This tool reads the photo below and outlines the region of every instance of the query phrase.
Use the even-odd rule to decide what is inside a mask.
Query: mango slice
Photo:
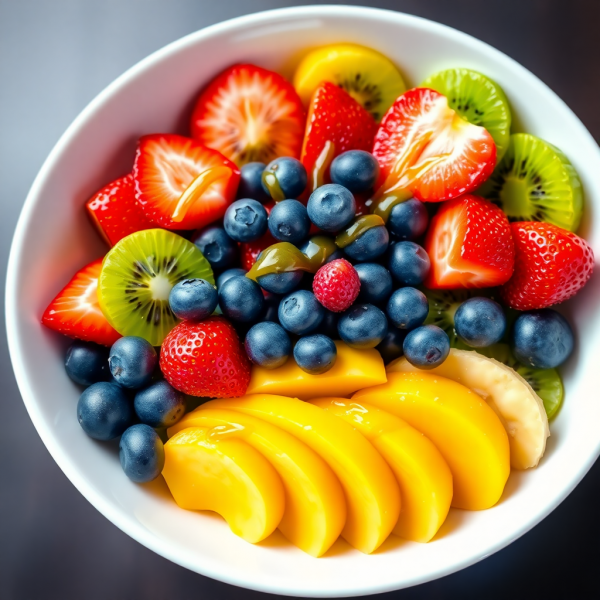
[[[388,383],[357,392],[352,399],[356,403],[368,402],[401,418],[428,437],[437,447],[449,466],[453,476],[454,490],[452,506],[472,510],[481,510],[493,506],[500,498],[510,472],[509,442],[505,429],[496,414],[483,399],[463,385],[440,376],[423,372],[407,373],[388,373]]]
[[[369,440],[390,466],[399,484],[402,501],[402,507],[398,521],[393,531],[396,535],[409,540],[425,543],[431,540],[445,520],[449,510],[453,493],[452,474],[446,462],[434,444],[421,433],[396,416],[367,403],[337,398],[320,398],[309,402],[347,421]]]
[[[233,532],[248,542],[257,543],[269,536],[277,527],[283,515],[285,503],[284,488],[277,472],[259,452],[241,440],[214,440],[210,430],[203,428],[188,428],[179,432],[165,444],[165,465],[162,473],[173,496],[178,505],[187,510],[210,510],[216,512],[224,518]]]
[[[202,405],[198,411],[208,408],[221,409],[226,408],[255,416],[277,426],[293,435],[315,451],[331,468],[337,476],[345,493],[347,506],[347,516],[342,535],[353,547],[365,553],[371,553],[386,539],[396,525],[400,511],[400,494],[398,485],[392,472],[382,457],[368,441],[348,424],[326,411],[297,399],[280,396],[261,394],[239,398],[215,400]]]
[[[339,536],[346,521],[346,500],[339,481],[329,466],[311,449],[292,435],[265,421],[244,413],[223,409],[213,409],[205,405],[189,413],[180,421],[168,430],[169,436],[189,427],[213,428],[212,433],[215,439],[224,440],[241,439],[262,454],[276,470],[281,478],[285,493],[285,510],[278,528],[289,541],[312,556],[318,557],[325,553]]]
[[[386,382],[385,366],[379,352],[374,349],[361,350],[351,348],[341,341],[336,341],[337,353],[337,359],[334,365],[328,372],[318,375],[311,375],[301,370],[293,360],[289,360],[283,365],[275,369],[267,369],[254,365],[252,369],[250,382],[246,394],[275,394],[308,400],[312,398],[328,395],[343,397],[349,395],[357,390]]]

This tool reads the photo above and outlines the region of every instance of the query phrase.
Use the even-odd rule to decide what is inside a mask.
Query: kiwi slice
[[[476,349],[478,352],[490,358],[495,359],[512,368],[527,381],[542,400],[547,414],[548,419],[552,419],[558,412],[563,402],[564,396],[564,388],[560,375],[556,369],[536,369],[522,365],[515,358],[507,344],[499,343],[489,347]]]
[[[491,135],[496,145],[497,153],[497,163],[501,160],[509,144],[511,121],[511,113],[507,99],[501,87],[493,81],[479,72],[464,68],[454,68],[439,72],[426,79],[419,87],[427,87],[435,90],[447,97],[449,106],[461,115],[464,119],[473,124],[484,127]]]
[[[376,50],[355,44],[335,44],[315,49],[307,54],[297,68],[294,78],[294,85],[303,102],[307,105],[313,92],[322,81],[329,81],[344,89],[379,121],[397,98],[406,91],[405,83],[399,71],[391,60]]]
[[[120,240],[108,253],[104,259],[98,283],[98,297],[101,310],[111,325],[122,335],[143,337],[155,346],[159,346],[169,332],[179,321],[171,311],[168,300],[171,288],[178,282],[187,278],[202,278],[214,284],[213,273],[209,263],[198,248],[192,243],[173,232],[160,229],[151,229],[134,233]]]
[[[433,290],[422,288],[421,290],[427,297],[429,304],[429,312],[424,324],[429,325],[436,325],[445,331],[449,338],[451,347],[460,349],[469,350],[474,349],[467,345],[461,340],[456,332],[454,325],[454,316],[458,308],[464,301],[473,296],[473,293],[465,289],[449,290]]]
[[[576,231],[581,219],[583,207],[582,186],[576,171],[567,158],[560,150],[548,143],[530,134],[518,133],[511,136],[508,150],[490,177],[477,192],[501,207],[511,221],[544,221],[571,231]]]

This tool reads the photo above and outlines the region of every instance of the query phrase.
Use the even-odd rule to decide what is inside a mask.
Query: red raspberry
[[[337,259],[326,264],[319,269],[315,275],[313,283],[313,290],[317,299],[324,307],[333,312],[341,312],[349,308],[355,302],[360,290],[360,281],[357,273],[353,266],[345,259]]]
[[[585,240],[573,233],[551,224],[542,222],[518,222],[510,224],[516,252],[514,273],[507,283],[501,287],[501,296],[509,307],[520,310],[526,310],[544,308],[565,301],[579,291],[591,276],[594,265],[593,251]]]
[[[175,388],[189,395],[214,398],[225,398],[243,396],[246,392],[250,378],[250,363],[233,326],[222,317],[212,317],[199,323],[183,322],[172,329],[163,342],[160,357],[160,367],[167,381]]]

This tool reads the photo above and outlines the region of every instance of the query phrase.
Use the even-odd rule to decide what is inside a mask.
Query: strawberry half
[[[300,98],[292,85],[277,73],[249,64],[238,64],[227,69],[215,78],[201,94],[196,102],[191,121],[192,136],[204,144],[219,151],[239,166],[252,161],[268,162],[280,156],[299,157],[304,130],[305,114]]]
[[[103,259],[98,259],[78,271],[71,280],[49,305],[42,316],[41,322],[46,326],[65,335],[87,341],[110,346],[121,336],[107,321],[100,309],[97,296],[98,278],[101,270]]]
[[[343,89],[330,82],[323,82],[316,89],[310,102],[301,160],[307,171],[309,179],[308,189],[312,191],[323,184],[330,182],[329,171],[331,163],[336,156],[348,150],[360,150],[371,151],[377,125],[371,114],[367,111]]]
[[[425,285],[432,289],[474,288],[491,287],[505,283],[513,273],[515,250],[508,219],[499,207],[480,197],[472,195],[466,195],[443,203],[431,222],[425,242],[425,248],[430,258],[431,266]]]
[[[376,199],[388,196],[393,192],[407,192],[406,197],[413,196],[420,200],[434,202],[451,199],[474,190],[492,173],[496,162],[496,147],[492,137],[484,128],[467,122],[448,106],[447,98],[435,91],[427,88],[416,88],[408,91],[399,97],[385,115],[375,137],[373,152],[380,165],[380,174],[377,186]]]
[[[501,297],[509,307],[519,310],[527,310],[543,308],[562,302],[576,294],[591,277],[594,266],[594,254],[588,243],[574,233],[545,222],[517,222],[511,224],[516,253],[514,273],[511,278],[501,289]]]
[[[228,206],[234,199],[240,176],[239,168],[221,154],[189,138],[172,134],[156,134],[142,137],[139,141],[133,169],[136,197],[148,219],[163,228],[182,230],[201,228],[223,217]]]
[[[240,243],[240,255],[242,268],[249,271],[256,262],[261,252],[268,247],[277,243],[277,241],[268,230],[263,236],[257,240],[250,242]]]
[[[112,182],[100,190],[87,202],[86,207],[93,222],[102,236],[111,247],[131,233],[156,227],[146,217],[135,197],[135,190],[133,174],[129,174]]]

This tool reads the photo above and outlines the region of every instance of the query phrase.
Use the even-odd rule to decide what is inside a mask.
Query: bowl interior
[[[526,130],[559,146],[575,165],[583,182],[587,207],[582,233],[600,255],[600,190],[594,180],[600,169],[600,157],[596,144],[578,119],[543,83],[506,56],[475,39],[435,23],[397,13],[344,6],[287,9],[240,18],[191,35],[150,56],[111,85],[80,116],[57,145],[36,180],[23,210],[12,247],[7,285],[7,325],[11,354],[22,395],[37,429],[54,458],[78,489],[108,518],[134,538],[169,559],[198,572],[237,585],[281,594],[316,596],[358,595],[402,588],[447,574],[483,558],[514,540],[542,519],[570,492],[598,456],[600,409],[594,371],[594,344],[600,340],[600,321],[594,300],[600,292],[597,276],[567,309],[578,336],[576,352],[563,371],[567,393],[565,406],[552,425],[547,453],[540,466],[529,473],[512,473],[501,502],[491,510],[475,513],[453,510],[435,540],[425,546],[392,537],[372,556],[361,555],[340,539],[323,559],[315,560],[290,545],[278,533],[255,547],[232,535],[224,522],[215,515],[183,511],[174,504],[163,481],[141,486],[130,483],[120,471],[116,445],[99,444],[86,437],[76,421],[75,407],[79,391],[63,372],[63,354],[68,342],[38,325],[44,308],[75,270],[107,250],[89,223],[82,206],[98,187],[130,170],[137,137],[154,132],[187,132],[187,122],[194,98],[202,86],[219,71],[234,62],[252,62],[290,74],[301,53],[312,46],[348,40],[381,50],[398,64],[409,85],[415,85],[432,72],[459,65],[479,70],[496,80],[509,96],[518,130]]]

